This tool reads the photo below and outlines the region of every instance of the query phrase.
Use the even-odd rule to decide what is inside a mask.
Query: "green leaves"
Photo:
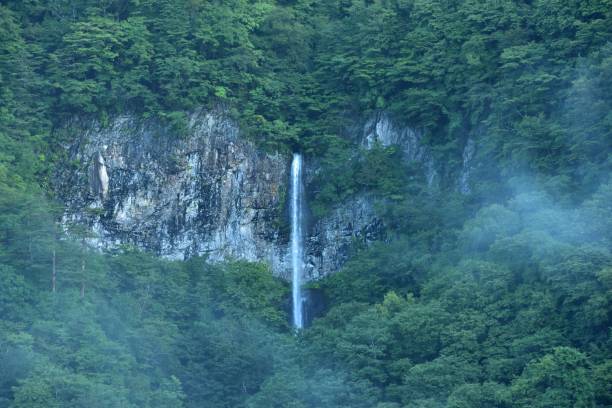
[[[504,205],[495,204],[483,208],[466,221],[459,233],[447,227],[428,246],[423,235],[405,232],[409,237],[389,243],[379,243],[357,254],[342,270],[318,284],[329,297],[331,308],[327,315],[316,322],[306,335],[314,353],[324,360],[334,359],[334,365],[348,370],[354,379],[365,379],[381,391],[384,403],[406,406],[497,407],[518,407],[595,406],[595,401],[607,401],[608,391],[604,384],[608,368],[603,362],[598,371],[591,366],[593,362],[606,360],[609,331],[609,266],[612,261],[605,236],[593,219],[608,219],[602,200],[608,188],[604,187],[580,208],[562,208],[544,194],[535,192],[519,194]],[[430,224],[427,228],[435,238],[435,228]],[[364,302],[355,306],[351,301]]]
[[[288,288],[278,279],[273,277],[267,265],[246,263],[237,261],[225,265],[219,269],[213,269],[213,275],[209,278],[213,291],[213,296],[218,306],[224,313],[241,315],[245,314],[249,315],[275,327],[284,328],[287,324],[287,316],[281,310],[282,303],[288,295]]]
[[[538,360],[528,365],[522,375],[511,386],[510,393],[516,407],[558,407],[562,408],[567,407],[585,408],[593,406],[593,387],[586,370],[588,364],[585,356],[576,350],[568,347],[560,347]]]
[[[14,270],[9,266],[0,264],[0,315],[3,316],[3,322],[0,322],[0,327],[5,322],[28,321],[31,317],[31,305],[33,302],[33,288],[24,280],[23,276],[16,274]]]

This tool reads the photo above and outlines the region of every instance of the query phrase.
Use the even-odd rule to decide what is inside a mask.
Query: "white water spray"
[[[302,226],[302,194],[301,183],[302,159],[300,154],[294,153],[291,168],[291,253],[292,277],[293,324],[295,328],[299,329],[303,328],[303,311],[301,287],[303,263]]]

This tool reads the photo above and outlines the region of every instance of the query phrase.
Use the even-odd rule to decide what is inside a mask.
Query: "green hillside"
[[[218,0],[0,0],[0,408],[230,407],[335,408],[584,408],[612,406],[612,0]],[[268,265],[233,261],[213,265],[198,257],[185,261],[167,261],[130,247],[103,254],[84,245],[88,231],[65,231],[58,222],[63,210],[53,191],[54,169],[67,161],[65,147],[76,137],[63,127],[72,121],[96,121],[104,126],[121,113],[161,120],[176,138],[185,137],[188,113],[201,108],[226,108],[249,139],[268,152],[300,152],[322,166],[307,197],[314,217],[323,217],[336,204],[363,192],[373,195],[388,239],[363,248],[357,244],[342,271],[309,284],[326,299],[323,314],[297,335],[289,323],[290,284],[272,276]],[[403,161],[396,146],[363,149],[345,129],[382,111],[404,126],[422,129],[424,142],[445,171],[439,186],[429,188],[420,165]],[[461,154],[468,137],[478,141],[469,194],[460,194],[453,181],[462,167]]]

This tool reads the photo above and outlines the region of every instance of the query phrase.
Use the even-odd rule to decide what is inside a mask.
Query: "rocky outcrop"
[[[286,202],[290,156],[265,153],[240,136],[238,126],[221,110],[191,114],[186,134],[182,136],[154,120],[141,121],[129,116],[119,117],[103,128],[93,125],[69,128],[78,136],[72,145],[67,146],[69,161],[59,169],[56,179],[56,190],[66,206],[62,224],[70,231],[74,225],[87,226],[89,245],[105,250],[124,245],[132,245],[171,259],[182,259],[201,254],[214,262],[226,259],[237,259],[268,262],[277,276],[290,277],[288,248],[289,234]],[[340,204],[325,218],[309,225],[305,246],[307,279],[315,279],[336,271],[348,257],[349,249],[355,240],[366,241],[374,239],[380,226],[370,200],[364,196]]]
[[[338,270],[349,259],[351,248],[365,246],[370,243],[384,238],[384,226],[381,219],[376,215],[372,198],[366,195],[362,195],[354,198],[336,207],[326,216],[313,225],[310,235],[306,243],[305,260],[305,274],[308,279],[316,279]]]
[[[405,161],[415,161],[421,163],[429,187],[436,187],[443,177],[458,189],[461,194],[467,194],[471,193],[470,182],[470,176],[472,172],[476,147],[475,137],[482,132],[480,130],[473,135],[469,135],[466,139],[461,152],[462,165],[458,172],[449,173],[443,169],[440,162],[436,161],[430,148],[422,142],[423,132],[419,129],[396,124],[386,112],[379,112],[366,121],[360,136],[360,144],[366,148],[371,148],[377,143],[383,146],[397,145],[402,151]]]
[[[286,237],[278,222],[283,211],[287,172],[287,157],[277,154],[267,154],[257,150],[252,144],[239,137],[237,126],[221,111],[196,113],[190,116],[187,134],[181,137],[169,129],[152,120],[141,122],[129,116],[116,119],[106,128],[86,127],[76,143],[69,147],[70,161],[77,166],[62,168],[57,178],[58,192],[66,204],[63,225],[79,224],[88,226],[94,234],[88,239],[91,244],[104,250],[124,244],[130,244],[173,259],[182,259],[195,255],[205,255],[212,261],[230,258],[267,261],[280,273],[284,270]]]
[[[423,136],[420,130],[404,126],[400,126],[393,122],[388,114],[384,112],[380,112],[369,119],[364,125],[361,143],[365,148],[372,148],[377,142],[384,146],[398,145],[402,150],[405,161],[416,161],[422,164],[428,184],[432,186],[438,181],[439,175],[434,160],[433,156],[429,148],[421,142]]]
[[[139,120],[130,116],[118,117],[103,129],[94,124],[68,127],[75,142],[66,147],[68,160],[59,168],[55,182],[57,194],[66,205],[62,223],[68,231],[73,226],[87,226],[86,239],[90,245],[105,250],[124,245],[132,245],[171,259],[184,259],[197,255],[205,256],[212,262],[228,259],[268,262],[277,276],[289,277],[289,231],[287,202],[290,156],[265,153],[240,136],[238,127],[222,109],[209,112],[200,111],[190,115],[187,131],[181,135],[156,120]],[[374,208],[374,199],[367,195],[360,195],[339,204],[320,220],[306,223],[305,252],[305,279],[317,279],[338,270],[350,256],[351,248],[384,238],[384,227]],[[422,134],[416,130],[394,124],[387,114],[381,113],[373,117],[353,134],[364,147],[397,145],[402,149],[405,159],[423,163],[429,185],[436,185],[439,173],[431,151],[421,143]],[[462,192],[469,193],[469,176],[475,144],[469,141],[463,155],[463,172],[457,184]],[[319,170],[316,163],[306,158],[305,170],[307,180]]]

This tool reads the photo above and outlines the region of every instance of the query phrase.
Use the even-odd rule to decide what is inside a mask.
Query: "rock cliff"
[[[364,125],[361,140],[362,147],[369,148],[373,147],[375,143],[379,143],[383,146],[398,145],[402,150],[404,160],[420,162],[423,166],[428,184],[432,186],[437,182],[439,177],[435,162],[432,154],[428,147],[421,143],[422,134],[419,129],[398,125],[392,121],[388,114],[384,112],[381,112],[372,116]]]
[[[128,116],[118,118],[105,128],[86,127],[76,143],[68,148],[71,165],[61,169],[57,179],[59,193],[66,205],[64,225],[85,224],[94,232],[88,241],[97,248],[109,249],[124,244],[131,244],[172,259],[182,259],[195,255],[205,255],[212,261],[230,258],[268,261],[277,272],[283,269],[285,258],[283,246],[287,240],[278,223],[283,209],[287,171],[287,157],[259,152],[253,145],[239,137],[237,126],[222,112],[201,112],[191,115],[186,135],[180,136],[153,120],[142,122]]]
[[[75,226],[85,226],[88,243],[105,251],[123,245],[133,245],[171,259],[182,259],[201,254],[214,262],[226,259],[238,259],[269,262],[274,273],[287,279],[290,275],[288,257],[289,227],[287,221],[287,189],[290,159],[289,155],[265,153],[240,136],[238,127],[223,110],[197,112],[190,115],[187,131],[182,136],[155,120],[139,120],[130,116],[119,117],[103,128],[93,124],[69,127],[74,143],[66,147],[68,160],[58,171],[55,179],[58,196],[66,204],[62,223],[68,231]],[[350,249],[355,242],[366,243],[383,238],[384,228],[373,207],[373,200],[365,194],[339,204],[324,218],[308,224],[304,250],[306,279],[316,279],[338,270],[349,256]],[[397,144],[403,149],[406,160],[416,160],[424,165],[430,184],[435,183],[438,176],[432,155],[420,142],[420,135],[417,131],[396,126],[385,114],[379,114],[367,121],[356,134],[363,146],[368,147],[377,141],[386,145]],[[464,154],[465,178],[460,180],[467,193],[469,161],[473,152]],[[316,171],[311,163],[309,172]]]
[[[171,259],[183,259],[196,255],[203,255],[213,262],[232,258],[269,263],[276,275],[289,277],[288,250],[289,229],[286,220],[286,200],[290,158],[284,155],[264,153],[240,136],[237,125],[222,111],[202,112],[191,114],[186,134],[181,136],[154,120],[141,121],[129,116],[117,118],[103,129],[94,124],[69,127],[76,135],[73,145],[66,146],[69,161],[57,172],[56,189],[65,206],[63,224],[68,231],[76,226],[87,226],[87,241],[90,245],[107,250],[123,245],[133,245]],[[307,279],[317,278],[337,270],[342,264],[354,239],[374,239],[373,231],[378,221],[368,200],[362,197],[341,204],[325,218],[310,226],[305,242]]]

